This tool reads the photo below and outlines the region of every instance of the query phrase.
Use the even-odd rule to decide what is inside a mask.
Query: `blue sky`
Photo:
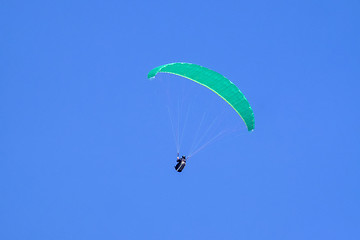
[[[53,1],[15,1],[1,1],[0,16],[0,116],[0,239],[248,239],[360,239],[360,195],[359,184],[360,162],[359,92],[360,67],[360,3],[356,1]],[[248,133],[244,127],[237,133],[226,136],[197,154],[180,175],[174,171],[175,151],[168,115],[160,96],[159,84],[146,78],[147,72],[158,65],[178,61],[191,62],[205,66],[224,74],[244,92],[254,110],[256,121],[255,132]],[[199,99],[212,101],[213,95],[202,89],[196,89]],[[211,111],[212,105],[204,103],[204,108]]]

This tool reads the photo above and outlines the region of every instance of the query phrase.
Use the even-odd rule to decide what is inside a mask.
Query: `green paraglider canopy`
[[[159,72],[172,74],[187,78],[208,88],[217,94],[222,98],[238,113],[245,123],[249,131],[253,130],[255,123],[253,111],[249,103],[238,87],[233,84],[232,82],[222,75],[214,71],[204,67],[195,64],[187,63],[177,63],[172,63],[163,65],[155,68],[150,71],[147,78],[154,78]]]

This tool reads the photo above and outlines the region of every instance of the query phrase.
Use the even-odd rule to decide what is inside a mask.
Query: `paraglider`
[[[186,156],[182,156],[180,159],[178,155],[177,157],[177,162],[178,162],[175,167],[176,171],[178,172],[182,172],[182,171],[186,165],[186,160],[187,160]]]
[[[255,122],[253,110],[244,95],[235,84],[222,75],[214,71],[196,64],[186,63],[181,62],[172,63],[163,65],[155,68],[150,71],[148,75],[149,80],[155,77],[158,73],[166,73],[175,75],[186,78],[206,87],[214,92],[229,104],[237,113],[242,119],[247,127],[248,131],[252,131],[255,126]],[[182,171],[186,164],[186,160],[190,158],[183,156],[182,158],[177,158],[178,164],[174,167],[178,172]]]

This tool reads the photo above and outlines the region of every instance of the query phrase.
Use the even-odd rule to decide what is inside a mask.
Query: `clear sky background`
[[[360,109],[359,91],[360,87],[360,1],[335,1],[197,1],[31,1],[1,0],[0,8],[0,239],[9,240],[38,239],[173,239],[277,239],[337,239],[360,240],[360,129],[359,125]],[[211,68],[227,76],[244,92],[254,110],[256,121],[255,132],[248,133],[242,124],[239,133],[226,136],[194,156],[180,175],[173,169],[176,153],[166,110],[159,96],[159,84],[146,79],[148,71],[159,65],[178,61],[191,62]],[[214,94],[203,88],[198,95],[200,99],[211,98]]]

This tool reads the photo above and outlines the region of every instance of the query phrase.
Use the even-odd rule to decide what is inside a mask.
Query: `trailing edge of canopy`
[[[214,71],[196,64],[177,62],[179,63],[172,63],[163,65],[155,68],[150,71],[147,78],[154,78],[159,72],[172,74],[187,78],[210,89],[226,101],[239,115],[243,120],[247,127],[249,131],[253,130],[255,123],[253,111],[250,105],[245,97],[236,85],[235,86],[232,82],[222,75]]]

